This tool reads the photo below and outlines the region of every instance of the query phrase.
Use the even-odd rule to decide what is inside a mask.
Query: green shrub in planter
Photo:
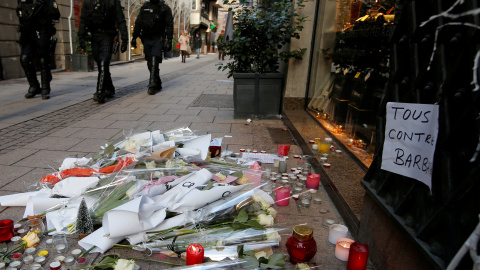
[[[232,1],[225,0],[224,4],[232,5],[233,17],[233,39],[227,41],[224,46],[226,54],[230,56],[231,60],[227,63],[220,65],[219,69],[224,70],[229,69],[228,77],[230,77],[235,73],[274,73],[278,72],[279,66],[279,61],[287,62],[290,58],[301,59],[306,49],[302,48],[286,50],[281,50],[285,45],[290,42],[291,38],[300,38],[299,32],[303,29],[302,23],[306,20],[307,16],[298,14],[298,9],[303,8],[304,0],[293,1],[291,0],[261,0],[258,5],[250,6],[239,4],[234,0]]]

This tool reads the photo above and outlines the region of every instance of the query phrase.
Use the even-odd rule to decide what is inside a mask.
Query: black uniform
[[[131,45],[136,48],[136,38],[140,37],[143,43],[145,56],[147,60],[147,65],[150,72],[150,79],[148,87],[148,94],[154,95],[154,94],[162,89],[162,85],[159,73],[159,65],[162,61],[162,51],[171,51],[173,32],[173,19],[172,12],[169,6],[162,1],[156,0],[151,0],[144,3],[135,22]]]
[[[93,56],[97,64],[98,72],[97,88],[93,98],[96,102],[104,103],[106,97],[113,97],[115,91],[109,69],[113,47],[113,41],[119,30],[121,35],[122,43],[121,49],[122,53],[126,51],[128,43],[128,36],[125,18],[119,0],[85,0],[81,11],[80,22],[78,30],[78,36],[80,47],[85,48],[85,41],[91,41]]]
[[[18,41],[21,47],[21,64],[29,83],[29,88],[25,98],[32,98],[38,94],[42,94],[42,99],[49,99],[50,95],[50,82],[52,78],[50,67],[50,57],[52,38],[56,31],[54,25],[54,21],[60,19],[60,14],[55,0],[18,0],[16,12],[20,23],[18,31],[20,32],[20,40]],[[38,57],[41,75],[41,88],[37,79],[35,67],[33,61],[35,55]]]

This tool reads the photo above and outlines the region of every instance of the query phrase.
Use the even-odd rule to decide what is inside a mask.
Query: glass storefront
[[[315,39],[308,91],[308,110],[328,132],[349,149],[367,168],[371,163],[375,147],[375,118],[389,78],[388,68],[389,64],[390,49],[389,42],[396,24],[395,7],[395,1],[365,0],[329,0],[320,2],[318,6]]]

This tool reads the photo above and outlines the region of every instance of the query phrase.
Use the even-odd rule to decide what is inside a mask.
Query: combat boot
[[[93,97],[93,100],[101,104],[105,103],[105,62],[103,59],[98,67],[99,71],[97,82],[97,89]]]
[[[46,100],[50,98],[50,90],[51,92],[50,84],[52,77],[50,70],[49,64],[47,59],[43,58],[40,58],[41,74],[41,90],[42,100]]]
[[[27,80],[29,84],[29,88],[26,94],[25,93],[25,98],[29,99],[34,97],[38,94],[41,94],[40,85],[36,76],[35,67],[34,69],[33,63],[30,62],[26,55],[22,55],[21,58],[21,64],[24,70]]]
[[[108,98],[113,98],[115,94],[115,88],[113,84],[110,72],[108,71],[105,76],[105,97]]]
[[[150,78],[150,79],[148,87],[148,94],[153,95],[155,95],[161,88],[159,74],[159,61],[158,57],[154,56],[153,56],[151,61]]]

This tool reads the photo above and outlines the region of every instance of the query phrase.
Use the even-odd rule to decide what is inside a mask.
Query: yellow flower
[[[36,233],[30,231],[30,232],[21,239],[26,242],[26,248],[34,246],[38,244],[40,240],[37,235]]]

